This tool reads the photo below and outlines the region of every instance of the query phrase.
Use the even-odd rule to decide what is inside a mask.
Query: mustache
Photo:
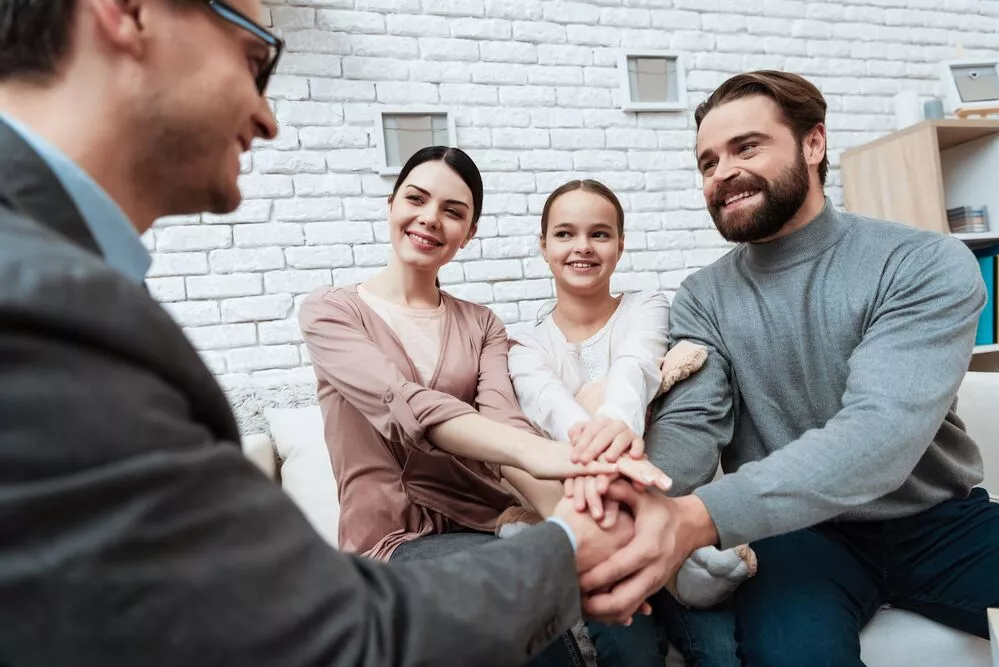
[[[726,183],[719,186],[712,201],[715,206],[721,206],[727,198],[734,194],[751,190],[767,191],[768,187],[767,181],[761,177],[753,175],[747,175],[737,180]]]

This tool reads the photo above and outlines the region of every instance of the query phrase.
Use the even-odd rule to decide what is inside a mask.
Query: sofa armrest
[[[980,448],[984,464],[984,480],[982,484],[994,499],[999,497],[999,437],[999,411],[995,410],[999,402],[999,373],[985,372],[967,372],[958,393],[957,414],[965,424],[968,433]]]
[[[988,616],[990,635],[992,663],[994,667],[999,667],[999,608],[991,608],[987,612]]]

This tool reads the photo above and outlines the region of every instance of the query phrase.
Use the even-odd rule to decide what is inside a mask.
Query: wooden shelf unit
[[[925,121],[848,150],[841,153],[840,166],[846,209],[850,212],[912,225],[924,229],[954,236],[973,248],[999,244],[999,120],[971,119],[942,119]],[[990,227],[987,232],[951,234],[947,222],[946,209],[965,205],[989,207]],[[983,345],[975,347],[976,356],[999,352],[999,345]]]
[[[840,160],[846,210],[864,215],[906,223],[925,229],[949,234],[946,212],[947,208],[965,205],[989,205],[990,216],[999,216],[999,120],[945,119],[928,120],[843,152]],[[986,236],[999,241],[999,221],[993,220]]]

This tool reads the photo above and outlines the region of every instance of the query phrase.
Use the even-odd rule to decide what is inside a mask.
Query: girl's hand
[[[609,486],[611,477],[607,475],[577,477],[566,480],[564,485],[566,498],[572,499],[574,509],[579,512],[589,512],[595,521],[603,528],[608,528],[614,525],[618,509],[617,503],[610,501],[604,501],[603,496]]]
[[[599,380],[586,383],[582,386],[575,396],[576,401],[582,406],[590,416],[595,415],[597,411],[604,403],[603,381]]]
[[[600,458],[612,462],[617,461],[626,451],[634,460],[644,457],[644,440],[634,432],[628,424],[621,420],[598,416],[586,422],[579,422],[572,427],[569,432],[570,441],[573,447],[573,462],[589,463]]]
[[[574,508],[580,512],[589,511],[593,518],[606,528],[613,525],[617,515],[617,504],[603,498],[614,477],[602,475],[576,477],[565,481],[564,488],[565,497],[572,499]],[[618,473],[629,479],[638,491],[644,491],[649,485],[665,492],[671,488],[672,481],[647,460],[622,459],[617,463],[624,468]],[[654,476],[652,481],[641,481],[637,478],[650,474]]]

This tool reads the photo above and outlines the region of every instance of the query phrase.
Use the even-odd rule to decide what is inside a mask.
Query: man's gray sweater
[[[965,496],[983,477],[980,453],[953,412],[955,396],[971,358],[978,314],[985,304],[985,286],[973,255],[959,240],[903,225],[837,212],[827,199],[822,213],[803,228],[770,243],[742,245],[684,281],[671,306],[670,331],[673,342],[688,340],[709,347],[708,361],[698,373],[675,386],[656,408],[646,438],[650,460],[674,477],[677,493],[695,492],[706,505],[718,529],[723,548],[807,527],[830,519],[873,520],[912,515],[948,499]],[[711,483],[720,455],[726,475]]]

